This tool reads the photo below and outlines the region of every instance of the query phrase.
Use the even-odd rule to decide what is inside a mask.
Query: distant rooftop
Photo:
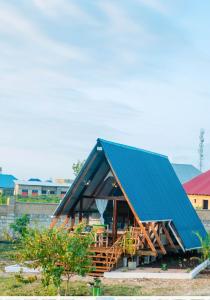
[[[14,188],[14,180],[16,180],[16,179],[13,175],[5,174],[0,174],[0,188],[9,188],[7,189],[11,188],[10,189]]]
[[[181,183],[183,184],[189,181],[197,176],[201,174],[200,170],[193,166],[194,165],[188,164],[172,164],[174,170]]]
[[[203,173],[196,177],[184,184],[184,188],[187,194],[196,195],[206,195],[210,196],[210,170],[204,173]]]
[[[34,181],[19,180],[15,180],[15,184],[29,186],[38,186],[55,187],[68,187],[71,185],[67,184],[63,184],[55,182],[43,181],[41,181],[37,180],[39,181],[32,180]]]
[[[41,182],[42,181],[38,178],[31,178],[27,181],[36,181],[39,182],[37,181]]]

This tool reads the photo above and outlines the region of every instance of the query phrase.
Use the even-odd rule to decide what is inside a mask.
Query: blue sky
[[[198,164],[198,138],[200,128],[206,128],[205,169],[210,168],[210,87],[209,83],[210,73],[210,21],[209,17],[210,1],[165,0],[10,0],[0,1],[0,164],[6,173],[12,173],[20,178],[37,177],[45,178],[54,177],[73,177],[71,167],[74,161],[85,158],[99,137],[166,154],[173,162]]]

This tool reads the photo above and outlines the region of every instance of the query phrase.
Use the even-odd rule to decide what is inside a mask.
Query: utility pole
[[[200,130],[199,143],[199,147],[198,151],[199,155],[199,168],[202,173],[203,168],[204,154],[204,144],[205,138],[204,140],[205,130],[203,129]]]

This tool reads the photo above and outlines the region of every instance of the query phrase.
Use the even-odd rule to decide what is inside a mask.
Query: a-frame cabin
[[[153,256],[164,255],[170,251],[186,251],[200,248],[200,241],[195,233],[197,232],[204,238],[206,232],[175,173],[167,157],[159,154],[99,139],[86,161],[82,169],[55,212],[51,227],[55,226],[61,216],[66,216],[61,226],[69,231],[73,230],[76,223],[83,221],[90,225],[101,224],[104,229],[100,227],[92,251],[93,262],[96,267],[95,275],[111,270],[117,263],[122,255],[122,241],[129,227],[131,235],[138,256]]]

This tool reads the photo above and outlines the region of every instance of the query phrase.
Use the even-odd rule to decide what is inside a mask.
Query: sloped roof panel
[[[14,188],[14,181],[16,178],[12,175],[4,174],[0,174],[0,188],[7,188],[11,189]]]
[[[187,194],[204,195],[210,195],[210,170],[194,178],[188,182],[184,184],[184,188]]]
[[[189,181],[197,176],[201,174],[200,170],[199,170],[195,167],[193,165],[187,164],[174,164],[173,162],[172,166],[177,176],[182,184],[183,184]]]
[[[175,227],[184,245],[185,249],[191,249],[200,247],[200,242],[195,233],[199,232],[201,236],[205,236],[206,232],[203,226],[187,196],[167,157],[143,150],[114,143],[99,139],[99,141],[112,168],[119,181],[131,204],[141,221],[172,220]]]
[[[57,208],[54,213],[54,215],[65,214],[63,215],[68,214],[71,209],[77,201],[82,193],[87,190],[88,191],[90,190],[86,184],[93,176],[101,164],[102,164],[104,157],[103,151],[97,151],[97,145],[96,145],[91,152],[88,157],[78,175],[75,179],[74,181],[65,195],[63,199]],[[103,166],[100,171],[106,173],[106,167],[105,165],[103,169]],[[99,176],[101,176],[100,173]]]

